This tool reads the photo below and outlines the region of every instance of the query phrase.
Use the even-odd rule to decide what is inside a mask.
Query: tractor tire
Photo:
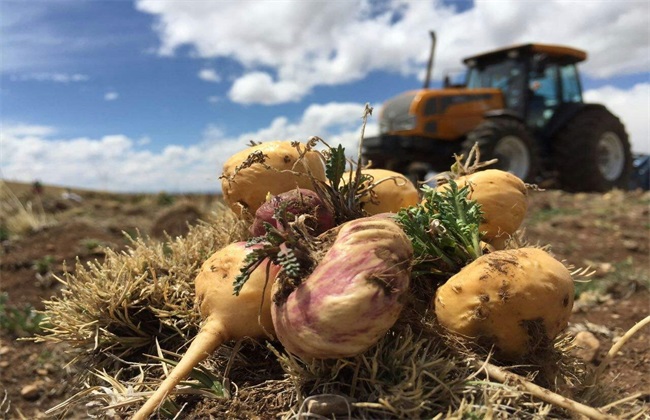
[[[489,168],[504,170],[513,174],[527,182],[533,182],[539,170],[539,157],[536,142],[523,123],[513,118],[503,117],[491,117],[482,122],[472,131],[468,135],[462,146],[462,152],[465,156],[477,142],[480,151],[481,161],[487,161],[495,158],[499,160]]]
[[[632,160],[631,149],[628,136],[623,125],[618,118],[604,108],[588,108],[577,114],[553,139],[552,148],[554,163],[558,173],[558,180],[562,189],[572,192],[603,192],[615,188],[628,189],[632,168]]]

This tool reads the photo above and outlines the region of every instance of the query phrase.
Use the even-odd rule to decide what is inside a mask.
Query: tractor
[[[429,173],[446,171],[454,161],[453,155],[466,154],[477,143],[482,160],[498,159],[494,167],[511,172],[526,182],[559,187],[568,191],[606,191],[613,188],[627,189],[633,168],[631,150],[628,136],[621,121],[603,105],[584,102],[577,64],[588,58],[586,52],[571,47],[531,43],[506,47],[465,58],[466,71],[463,83],[453,84],[447,76],[441,89],[429,89],[435,45],[435,33],[431,32],[432,45],[424,88],[403,93],[385,102],[379,114],[379,136],[364,139],[362,158],[373,167],[390,169],[421,180]]]

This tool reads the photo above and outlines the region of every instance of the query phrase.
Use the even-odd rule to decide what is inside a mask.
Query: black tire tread
[[[462,144],[462,153],[466,156],[474,144],[478,143],[479,150],[481,155],[481,161],[486,161],[495,158],[494,149],[499,139],[508,135],[515,135],[524,141],[529,150],[530,160],[530,171],[523,181],[530,182],[534,182],[535,178],[539,171],[540,165],[537,143],[521,121],[514,118],[502,117],[491,117],[483,121],[473,130],[468,135]],[[502,169],[497,162],[494,168]]]
[[[628,136],[623,125],[619,119],[606,109],[600,108],[587,108],[576,115],[554,138],[552,142],[552,149],[554,164],[558,173],[558,180],[562,189],[572,192],[603,192],[615,188],[627,189],[632,170],[632,160],[631,149]],[[597,144],[602,134],[607,131],[611,131],[618,135],[623,143],[625,158],[625,166],[620,177],[614,181],[608,181],[601,175],[597,162]]]

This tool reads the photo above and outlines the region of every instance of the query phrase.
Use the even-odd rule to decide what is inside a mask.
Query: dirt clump
[[[168,234],[170,237],[185,236],[189,231],[189,226],[195,224],[206,216],[196,207],[195,203],[183,202],[163,211],[155,220],[151,228],[151,236],[156,239],[165,240]]]

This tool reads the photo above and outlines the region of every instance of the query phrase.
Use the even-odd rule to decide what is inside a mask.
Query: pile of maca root
[[[430,318],[442,329],[465,343],[485,349],[501,362],[514,363],[551,345],[568,323],[574,299],[574,284],[569,270],[543,249],[520,246],[514,237],[527,211],[527,186],[517,177],[496,169],[482,169],[459,156],[451,172],[438,177],[435,188],[424,185],[419,191],[407,177],[392,171],[362,166],[347,159],[343,147],[332,147],[314,137],[305,143],[278,141],[255,144],[230,158],[224,166],[222,178],[223,196],[231,210],[250,225],[250,240],[226,245],[205,261],[195,282],[197,303],[204,321],[200,331],[177,366],[137,413],[135,419],[146,419],[195,366],[226,341],[249,337],[279,341],[283,350],[304,361],[352,357],[368,350],[386,335],[408,308],[411,318]],[[411,305],[411,296],[426,297],[427,305]]]

